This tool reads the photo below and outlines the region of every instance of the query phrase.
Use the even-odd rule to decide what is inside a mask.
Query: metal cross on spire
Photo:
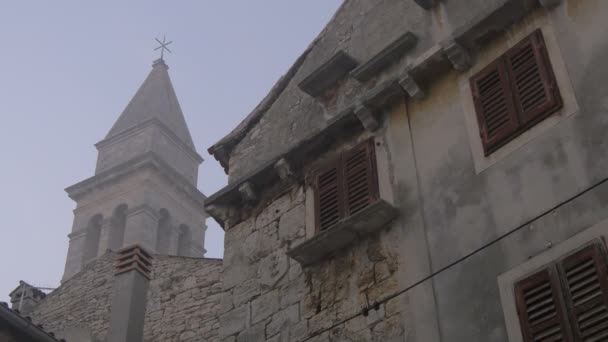
[[[164,57],[164,52],[165,50],[169,52],[169,53],[173,53],[172,52],[167,46],[171,44],[172,42],[173,41],[166,42],[166,40],[165,36],[163,36],[163,40],[161,41],[157,38],[154,39],[161,45],[154,49],[154,51],[161,50],[161,54],[160,59],[163,59]]]

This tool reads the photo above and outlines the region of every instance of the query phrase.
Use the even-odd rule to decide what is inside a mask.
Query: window
[[[351,216],[370,205],[378,199],[378,183],[376,171],[373,141],[369,140],[343,153],[337,158],[314,174],[315,208],[316,231],[323,231],[331,227],[343,219]]]
[[[554,113],[562,107],[562,101],[548,56],[541,30],[537,30],[510,49],[506,53],[476,74],[470,80],[475,108],[485,155],[488,155],[526,130]]]
[[[515,286],[515,299],[523,337],[525,342],[540,341],[605,341],[608,337],[608,276],[605,250],[602,243],[594,243],[573,254],[518,282]]]
[[[380,174],[382,182],[379,181],[376,156],[377,149],[372,138],[341,153],[330,161],[313,168],[307,176],[306,204],[306,239],[291,246],[287,253],[292,258],[304,266],[320,262],[356,243],[366,236],[376,233],[388,226],[398,214],[386,191],[382,192],[378,185],[387,181],[385,172]],[[380,163],[386,161],[381,154]]]

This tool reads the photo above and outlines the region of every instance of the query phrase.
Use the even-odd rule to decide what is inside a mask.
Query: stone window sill
[[[337,252],[350,245],[362,237],[378,231],[387,226],[397,216],[397,210],[390,204],[384,200],[380,199],[379,200],[357,213],[340,221],[333,226],[317,234],[313,237],[294,247],[287,252],[289,256],[299,262],[304,266],[313,264],[325,258],[331,254]]]

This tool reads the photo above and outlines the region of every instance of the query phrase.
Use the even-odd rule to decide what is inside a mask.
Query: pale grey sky
[[[2,217],[0,228],[0,301],[8,301],[7,295],[21,279],[38,286],[57,287],[63,271],[74,204],[64,192],[64,188],[93,175],[97,154],[93,145],[103,138],[150,70],[152,61],[156,58],[154,37],[168,36],[174,53],[166,57],[171,77],[198,151],[206,159],[199,170],[199,188],[208,196],[226,184],[226,178],[218,163],[205,150],[226,134],[248,114],[324,26],[340,4],[342,0],[223,0],[219,1],[187,0],[174,1],[132,0],[83,1],[79,0],[27,1],[3,1],[0,5],[0,66],[3,70],[0,79],[0,183],[2,191],[0,202]],[[216,223],[210,218],[206,246],[209,257],[222,257],[223,233]]]

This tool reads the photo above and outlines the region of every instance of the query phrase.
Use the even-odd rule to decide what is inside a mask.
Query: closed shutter
[[[541,32],[538,30],[508,51],[505,57],[507,67],[512,84],[513,94],[515,105],[519,114],[521,124],[526,125],[543,119],[560,108],[562,103]]]
[[[347,216],[355,214],[377,200],[378,194],[378,185],[374,160],[372,141],[366,141],[344,154],[343,160],[345,198],[345,207]]]
[[[316,196],[315,205],[317,229],[321,231],[326,229],[338,222],[343,215],[343,198],[341,170],[338,159],[321,171],[317,172],[315,178]]]
[[[523,337],[525,342],[538,342],[561,341],[566,342],[570,341],[567,324],[559,299],[559,286],[552,275],[552,269],[545,269],[517,283],[515,287],[516,303]]]
[[[503,142],[517,131],[519,124],[516,111],[514,105],[505,63],[503,59],[498,59],[473,77],[471,80],[471,86],[482,140],[485,153],[487,155],[498,147]]]
[[[562,263],[567,302],[572,318],[575,341],[608,341],[608,276],[606,259],[599,244],[594,244],[566,258]]]

